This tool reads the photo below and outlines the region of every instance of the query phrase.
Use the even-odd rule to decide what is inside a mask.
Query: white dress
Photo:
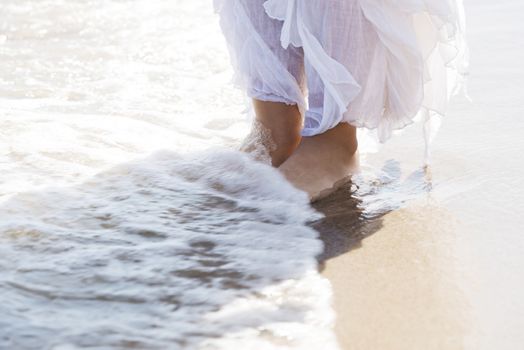
[[[249,96],[261,100],[297,104],[304,117],[303,137],[322,133],[344,121],[356,126],[376,130],[380,140],[385,141],[393,131],[410,124],[418,113],[444,115],[449,98],[457,89],[466,71],[466,47],[463,41],[464,27],[462,0],[215,0],[215,10],[219,13],[222,28],[227,40],[236,74],[236,82]]]

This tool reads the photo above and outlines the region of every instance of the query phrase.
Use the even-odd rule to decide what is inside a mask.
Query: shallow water
[[[516,14],[524,10],[517,0],[507,0],[493,4],[483,0],[470,5],[470,38],[473,58],[470,91],[474,103],[457,98],[434,146],[432,173],[422,171],[424,152],[421,130],[412,128],[363,160],[363,172],[353,183],[311,209],[304,194],[293,189],[276,171],[233,150],[248,129],[242,96],[229,85],[231,74],[225,46],[209,3],[186,1],[59,1],[4,0],[0,6],[0,315],[0,349],[147,348],[336,349],[331,284],[317,272],[317,255],[323,262],[357,248],[362,241],[386,226],[401,232],[427,227],[447,232],[443,243],[435,245],[421,237],[420,247],[440,247],[452,261],[466,305],[459,305],[468,315],[468,328],[459,335],[464,348],[512,348],[522,343],[523,305],[518,297],[522,292],[522,224],[523,194],[519,176],[522,165],[522,83],[522,44],[517,40],[523,29]],[[402,209],[414,214],[386,218]],[[416,260],[417,249],[405,258]]]
[[[261,348],[278,343],[293,348],[322,341],[333,342],[331,331],[328,327],[318,329],[318,324],[330,323],[328,284],[317,275],[314,257],[322,249],[315,232],[303,224],[315,214],[309,209],[306,196],[290,187],[274,170],[231,151],[219,151],[185,157],[166,152],[103,172],[80,185],[19,194],[4,203],[0,216],[2,233],[2,265],[4,272],[0,280],[3,298],[1,327],[3,335],[2,347],[15,349],[38,348],[96,347],[157,349],[184,347],[197,348],[227,348],[231,337],[239,344]]]
[[[0,32],[0,296],[0,349],[142,348],[147,349],[207,348],[229,349],[232,343],[243,348],[336,348],[328,282],[317,273],[315,256],[323,249],[317,233],[305,223],[318,215],[310,208],[306,195],[292,188],[277,171],[230,149],[216,148],[236,145],[247,129],[241,96],[227,85],[231,77],[228,58],[210,4],[187,1],[38,1],[2,1]]]

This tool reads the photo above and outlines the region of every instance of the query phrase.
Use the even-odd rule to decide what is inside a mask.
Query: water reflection
[[[383,226],[383,216],[406,205],[412,201],[429,195],[433,187],[430,167],[423,167],[413,172],[403,180],[400,165],[396,160],[388,160],[377,174],[370,173],[370,169],[365,169],[363,174],[356,176],[353,182],[349,182],[334,193],[326,198],[313,204],[314,208],[325,216],[309,225],[319,232],[325,247],[323,253],[317,257],[323,270],[325,261],[360,247],[362,240],[380,230]]]

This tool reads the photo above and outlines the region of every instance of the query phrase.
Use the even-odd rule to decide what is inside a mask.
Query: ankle
[[[329,147],[339,150],[341,154],[351,159],[358,149],[358,143],[356,131],[356,128],[346,123],[340,123],[334,128],[330,130],[324,134],[325,140],[329,145]]]
[[[278,167],[286,161],[294,152],[298,147],[300,143],[301,139],[300,135],[290,133],[287,137],[273,138],[274,147],[270,154],[272,159],[272,164],[274,167]]]

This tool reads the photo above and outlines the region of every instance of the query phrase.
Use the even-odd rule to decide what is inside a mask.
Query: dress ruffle
[[[255,28],[247,13],[245,8],[240,1],[214,0],[215,11],[220,14],[221,27],[227,39],[231,60],[235,71],[234,82],[237,87],[246,91],[250,97],[256,98],[267,101],[282,102],[292,105],[296,103],[303,114],[306,109],[306,104],[304,99],[305,87],[299,85],[296,79],[284,64],[283,60],[276,56],[261,35]]]
[[[349,104],[360,92],[361,88],[348,69],[331,57],[324,49],[322,45],[309,28],[308,24],[300,14],[303,6],[308,4],[301,1],[291,0],[284,1],[278,0],[269,0],[263,5],[269,17],[283,21],[283,25],[281,37],[281,44],[283,48],[288,48],[290,44],[296,47],[303,47],[305,59],[319,76],[325,89],[322,115],[314,114],[308,114],[305,121],[305,125],[302,134],[308,136],[323,133],[341,122]],[[325,115],[331,116],[326,119]]]
[[[237,75],[237,83],[249,92],[256,85],[250,96],[297,105],[305,116],[303,135],[308,136],[323,133],[343,121],[359,127],[375,129],[381,142],[387,140],[393,131],[405,127],[420,113],[427,117],[445,114],[450,96],[459,91],[467,71],[467,50],[464,40],[465,27],[462,0],[263,0],[264,9],[268,17],[280,21],[280,44],[283,49],[302,49],[306,68],[317,76],[324,91],[321,112],[306,103],[304,83],[275,57],[272,50],[259,36],[259,32],[250,25],[250,17],[241,11],[246,7],[238,0],[215,0],[215,8],[220,13],[222,26],[230,45]],[[348,63],[334,57],[331,46],[324,42],[325,36],[317,30],[320,21],[328,20],[320,13],[312,13],[311,6],[316,1],[341,2],[350,1],[357,10],[351,11],[365,22],[362,26],[367,33],[372,27],[374,40],[368,40],[374,51],[367,56],[369,68],[365,73],[355,76],[352,64],[359,65],[353,61]],[[360,20],[348,17],[347,21]]]

